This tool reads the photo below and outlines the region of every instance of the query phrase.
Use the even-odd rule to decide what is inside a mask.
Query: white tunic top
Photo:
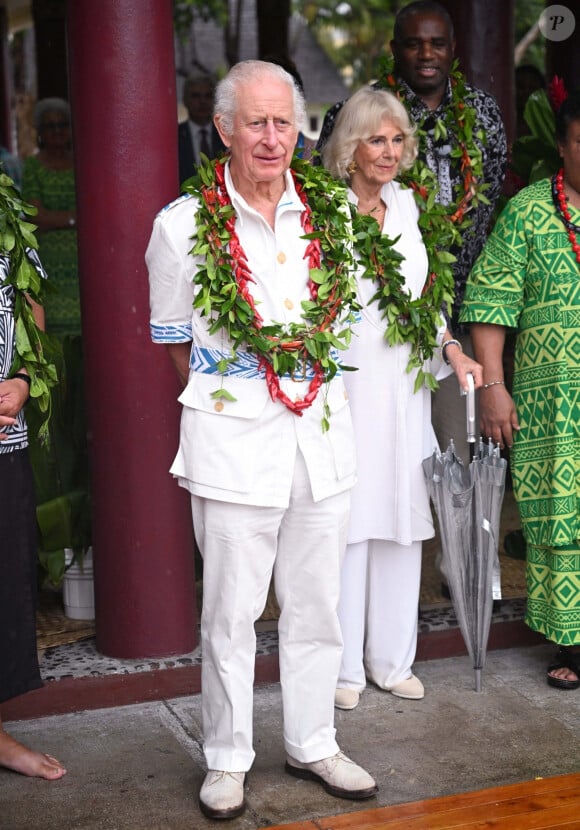
[[[345,384],[348,391],[354,423],[357,458],[358,482],[353,491],[349,544],[372,539],[392,540],[404,545],[434,536],[434,531],[429,501],[421,465],[422,459],[431,454],[437,443],[431,423],[431,393],[424,388],[414,394],[416,370],[408,374],[406,369],[410,354],[410,345],[389,346],[384,336],[386,325],[376,302],[367,305],[377,288],[373,280],[359,278],[359,298],[363,306],[361,322],[355,326],[351,345],[343,360],[346,365],[359,366],[358,372],[345,372]],[[394,248],[406,258],[401,267],[405,282],[414,298],[420,295],[427,276],[427,255],[417,223],[418,211],[412,192],[403,188],[395,181],[383,186],[381,195],[387,206],[383,232],[392,238],[400,237]],[[428,367],[438,378],[450,372],[435,355]],[[440,339],[446,328],[442,317]],[[358,198],[351,192],[349,198],[355,204]]]

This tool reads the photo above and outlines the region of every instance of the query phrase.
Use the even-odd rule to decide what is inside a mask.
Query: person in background
[[[37,233],[40,259],[52,285],[56,290],[47,295],[45,304],[46,328],[48,332],[61,338],[66,335],[78,337],[81,333],[80,295],[78,270],[76,193],[71,135],[70,110],[68,102],[59,98],[46,98],[38,102],[34,111],[34,119],[39,149],[38,153],[23,160],[22,195],[25,200],[36,207],[38,211],[33,220],[38,229]]]
[[[33,438],[30,443],[30,453],[34,474],[37,498],[39,505],[74,489],[88,489],[88,454],[84,386],[82,328],[78,257],[76,195],[71,128],[71,114],[68,102],[59,98],[45,98],[38,102],[33,113],[39,149],[38,154],[27,157],[23,162],[22,197],[38,209],[33,221],[37,227],[38,252],[52,290],[47,292],[44,303],[46,331],[57,339],[62,354],[55,358],[61,383],[51,390],[51,417],[49,425],[51,439],[48,445],[42,445]]]
[[[31,468],[28,456],[28,439],[24,408],[29,397],[30,377],[25,370],[13,371],[15,348],[15,288],[7,282],[10,266],[9,256],[0,254],[0,409],[0,491],[2,495],[2,508],[0,512],[0,565],[2,572],[0,583],[0,704],[12,698],[42,686],[38,663],[36,635],[36,569],[37,553],[35,495]],[[28,776],[53,780],[61,778],[67,771],[53,756],[28,748],[4,730],[0,715],[0,766]],[[37,325],[43,329],[44,319],[42,307],[29,299]],[[46,276],[35,253],[29,251],[30,259],[42,277]]]
[[[183,103],[188,113],[188,120],[178,125],[178,145],[179,179],[180,185],[193,176],[196,168],[200,161],[201,152],[208,158],[215,158],[225,149],[222,141],[212,121],[216,80],[210,74],[200,74],[190,76],[185,80],[183,88]]]
[[[526,543],[527,625],[558,645],[557,655],[547,668],[547,684],[567,691],[580,688],[580,502],[577,489],[580,469],[580,368],[577,345],[580,334],[580,298],[578,292],[580,273],[580,90],[570,94],[556,114],[556,139],[563,167],[550,179],[543,179],[521,190],[505,206],[470,276],[460,317],[470,324],[476,357],[483,364],[484,382],[480,395],[481,433],[500,445],[509,447],[513,486]],[[506,389],[503,356],[506,330],[517,329],[512,394]]]
[[[200,810],[212,819],[234,818],[245,810],[244,783],[255,756],[252,736],[255,624],[265,605],[273,573],[279,607],[279,655],[287,773],[320,783],[330,795],[357,800],[373,797],[378,789],[370,774],[341,753],[334,734],[334,695],[343,647],[337,613],[341,559],[345,545],[351,489],[356,477],[352,422],[341,374],[333,356],[331,339],[343,337],[354,302],[353,261],[349,259],[350,215],[343,187],[320,169],[292,157],[306,104],[291,75],[270,62],[244,61],[235,65],[216,88],[215,123],[229,152],[228,160],[210,163],[202,179],[156,217],[146,256],[150,281],[152,340],[166,345],[183,385],[179,451],[170,471],[191,496],[194,532],[203,558],[203,599],[201,629],[204,750],[208,771],[200,791]]]
[[[412,672],[417,643],[422,541],[435,533],[421,461],[432,452],[436,442],[431,423],[431,393],[425,385],[415,392],[418,369],[407,371],[411,354],[411,302],[419,315],[418,302],[430,307],[434,301],[427,287],[428,255],[418,224],[419,212],[411,189],[401,187],[395,177],[413,164],[417,150],[417,140],[406,109],[391,92],[365,86],[353,95],[342,108],[323,152],[323,163],[332,175],[348,182],[349,198],[359,213],[376,219],[382,233],[394,241],[394,249],[404,260],[392,264],[391,284],[384,282],[389,271],[385,256],[375,257],[382,266],[381,275],[361,258],[358,287],[362,318],[356,326],[344,361],[358,370],[344,376],[355,427],[358,480],[353,490],[347,549],[342,571],[339,611],[344,647],[335,700],[338,709],[355,708],[368,678],[380,688],[402,698],[419,699],[424,696],[423,684]],[[481,367],[462,352],[459,342],[451,337],[442,312],[433,319],[428,341],[434,355],[426,369],[434,374],[448,374],[453,368],[461,388],[467,388],[467,373],[472,372],[477,387],[481,381]],[[403,301],[396,314],[410,320],[404,331],[408,341],[390,346],[385,330],[390,308],[378,305],[377,288],[390,298],[397,296]],[[398,288],[399,274],[403,276],[403,286]]]

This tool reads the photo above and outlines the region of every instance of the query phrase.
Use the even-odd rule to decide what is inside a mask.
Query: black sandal
[[[574,690],[580,687],[580,653],[573,653],[570,648],[560,647],[554,662],[549,665],[547,671],[547,680],[548,684],[554,687],[566,690]],[[576,674],[578,680],[570,680],[554,677],[549,673],[561,668],[566,668]]]

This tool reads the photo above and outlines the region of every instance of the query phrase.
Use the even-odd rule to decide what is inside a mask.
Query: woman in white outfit
[[[348,543],[342,571],[339,611],[344,650],[334,704],[340,709],[354,709],[368,679],[381,688],[403,698],[420,699],[425,695],[422,683],[412,672],[417,643],[422,541],[435,535],[421,462],[437,445],[431,422],[431,392],[424,386],[414,392],[417,369],[408,372],[411,343],[390,346],[385,336],[385,313],[373,299],[378,284],[362,275],[367,269],[361,265],[358,282],[361,317],[343,362],[358,369],[344,374],[355,427],[358,481],[353,491]],[[414,131],[404,106],[389,92],[368,87],[359,90],[342,108],[323,154],[323,162],[333,175],[348,182],[350,197],[358,212],[375,218],[384,235],[395,241],[394,249],[405,258],[398,266],[404,278],[404,288],[413,299],[420,297],[428,275],[428,256],[418,225],[419,212],[412,192],[395,181],[397,173],[410,167],[417,153]],[[463,389],[467,386],[466,373],[473,373],[476,387],[481,384],[481,367],[462,353],[460,345],[451,337],[442,314],[439,330],[432,333],[439,347],[425,370],[439,377],[454,370]]]

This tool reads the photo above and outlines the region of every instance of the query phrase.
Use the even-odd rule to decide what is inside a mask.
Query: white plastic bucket
[[[93,569],[92,548],[88,548],[82,557],[71,565],[74,555],[74,550],[65,547],[65,560],[67,568],[64,575],[63,584],[63,598],[65,615],[71,619],[90,620],[95,619]]]

